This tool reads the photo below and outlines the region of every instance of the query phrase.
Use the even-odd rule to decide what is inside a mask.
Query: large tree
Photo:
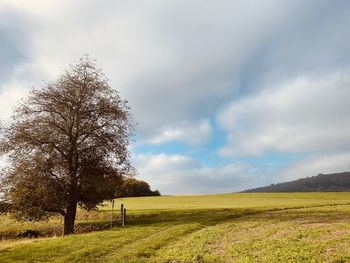
[[[78,204],[82,209],[92,209],[105,200],[113,198],[117,189],[122,182],[123,177],[133,172],[129,159],[128,147],[133,130],[133,121],[126,101],[121,99],[118,92],[111,88],[105,76],[88,57],[84,56],[77,64],[70,66],[57,80],[32,89],[29,96],[19,104],[14,113],[11,121],[2,126],[0,136],[1,140],[0,153],[6,156],[8,161],[8,166],[2,176],[3,200],[7,200],[10,205],[12,211],[18,219],[31,220],[44,220],[54,213],[58,213],[64,216],[64,234],[70,234],[74,232],[74,223]]]

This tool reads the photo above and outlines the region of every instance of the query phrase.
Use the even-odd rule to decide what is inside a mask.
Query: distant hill
[[[343,173],[324,174],[320,174],[316,176],[309,177],[287,182],[275,184],[271,184],[270,186],[256,188],[243,191],[247,193],[260,192],[328,192],[332,191],[337,192],[350,191],[350,172],[341,172]]]

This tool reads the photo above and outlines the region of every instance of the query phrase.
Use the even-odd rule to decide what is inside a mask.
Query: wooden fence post
[[[112,228],[113,224],[113,215],[114,203],[114,199],[112,199],[111,214],[110,228]]]
[[[124,206],[125,205],[121,204],[120,215],[120,222],[123,226],[123,220]]]
[[[60,217],[60,223],[62,227],[62,237],[64,237],[64,217],[62,214]]]
[[[127,225],[126,224],[126,208],[124,208],[123,215],[123,226]]]

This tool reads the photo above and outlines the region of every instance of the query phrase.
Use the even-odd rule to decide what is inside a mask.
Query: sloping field
[[[123,228],[118,226],[108,230],[62,237],[31,239],[15,239],[0,241],[0,262],[350,262],[350,193],[296,193],[290,194],[270,193],[268,194],[235,194],[192,196],[173,196],[138,198],[128,198],[122,200],[128,210],[128,226]],[[18,224],[3,216],[0,226],[0,232],[4,232],[12,221],[12,229],[23,230],[28,228],[41,230],[59,224],[59,220],[55,219],[43,225]],[[100,212],[89,215],[79,216],[78,224],[84,224],[108,224],[109,209],[106,205]],[[116,200],[119,205],[121,200]]]

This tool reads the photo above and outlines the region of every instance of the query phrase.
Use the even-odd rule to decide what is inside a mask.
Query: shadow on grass
[[[242,208],[226,209],[202,209],[180,210],[161,210],[131,211],[127,217],[127,227],[138,226],[157,225],[162,226],[198,223],[204,226],[214,225],[236,220],[272,220],[277,221],[300,220],[304,222],[326,222],[328,221],[333,222],[346,220],[350,221],[350,204],[330,204],[322,205],[274,208],[268,207],[251,208],[247,209]],[[110,229],[110,211],[103,210],[86,220],[78,219],[75,228],[75,234],[86,233]],[[47,227],[38,229],[34,228],[25,228],[18,231],[0,232],[0,239],[10,239],[28,237],[22,234],[32,231],[38,232],[34,237],[49,237],[62,235],[62,225],[53,225]],[[114,212],[113,228],[120,228],[119,215]]]
[[[147,213],[131,214],[128,218],[128,225],[150,225],[155,224],[159,225],[164,224],[174,224],[197,223],[204,225],[214,225],[220,223],[224,223],[228,221],[244,219],[248,220],[269,219],[279,221],[297,220],[298,219],[305,221],[320,221],[325,222],[327,219],[333,222],[346,220],[350,221],[350,204],[332,204],[330,205],[321,205],[293,207],[273,208],[239,209],[204,209],[186,210],[148,211]]]

